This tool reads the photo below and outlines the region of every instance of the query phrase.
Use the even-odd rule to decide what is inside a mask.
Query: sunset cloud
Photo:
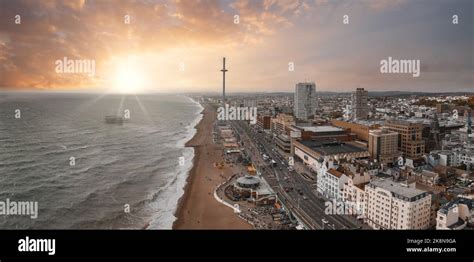
[[[145,1],[80,0],[62,1],[57,0],[35,1],[24,0],[12,1],[0,0],[0,88],[77,89],[86,88],[92,90],[107,88],[116,74],[117,62],[124,63],[133,56],[137,67],[148,79],[149,89],[153,91],[179,90],[196,91],[214,91],[220,84],[218,71],[220,58],[227,55],[231,69],[228,85],[236,91],[250,91],[265,87],[270,91],[291,90],[297,81],[314,80],[320,90],[344,90],[355,85],[377,89],[402,88],[414,85],[434,91],[449,83],[452,89],[465,90],[472,87],[473,57],[472,53],[473,37],[472,2],[460,1],[427,5],[422,1],[411,3],[403,0],[381,1],[364,0],[356,1],[253,0]],[[415,82],[410,79],[388,79],[377,72],[377,62],[390,55],[420,56],[426,72]],[[97,73],[92,77],[85,74],[58,74],[55,70],[55,61],[62,58],[95,60]],[[449,22],[453,13],[460,14],[462,23],[454,26]],[[289,61],[296,62],[295,72],[288,72],[287,67]],[[342,25],[342,17],[346,13],[350,18],[350,25]],[[178,70],[178,64],[186,64],[185,71]],[[15,24],[17,15],[21,15],[21,24]],[[123,23],[126,15],[130,17],[130,24]],[[239,15],[239,24],[234,23],[234,15]]]

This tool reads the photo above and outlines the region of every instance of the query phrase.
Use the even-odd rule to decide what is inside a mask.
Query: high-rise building
[[[471,144],[472,142],[472,123],[471,114],[471,110],[469,110],[468,113],[466,121],[466,128],[467,140],[468,144]]]
[[[382,128],[378,129],[369,131],[369,138],[368,145],[369,151],[372,159],[376,159],[378,162],[386,165],[391,164],[401,155],[398,149],[398,133],[391,131],[387,128]]]
[[[365,186],[365,190],[367,198],[367,208],[364,220],[370,226],[375,229],[428,229],[430,224],[431,196],[428,192],[409,187],[395,182],[389,179],[377,180],[371,182]]]
[[[368,102],[368,91],[363,88],[357,88],[352,94],[352,111],[353,119],[356,120],[364,120],[368,118],[369,111]]]
[[[317,105],[316,86],[314,82],[305,82],[303,83],[297,83],[295,88],[294,103],[294,114],[296,118],[304,120],[308,120],[310,116],[314,115]]]
[[[399,134],[398,141],[398,147],[404,156],[412,159],[421,157],[425,152],[425,142],[422,137],[423,124],[419,123],[415,123],[407,121],[399,120],[389,120],[385,122],[385,126],[390,130]]]
[[[438,118],[437,113],[434,113],[434,118],[430,128],[431,138],[433,142],[433,149],[439,150],[441,145],[441,142],[440,127]]]
[[[257,128],[260,130],[270,130],[271,128],[271,116],[267,115],[258,114],[257,117]]]

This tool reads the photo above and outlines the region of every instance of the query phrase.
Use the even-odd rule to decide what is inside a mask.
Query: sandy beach
[[[191,140],[186,143],[186,147],[193,147],[195,151],[194,164],[187,179],[187,183],[184,190],[185,192],[179,201],[176,213],[177,220],[173,223],[173,229],[252,229],[252,226],[241,219],[229,208],[217,202],[213,195],[214,190],[216,186],[233,175],[233,168],[226,165],[221,169],[217,168],[214,163],[223,162],[222,149],[219,145],[215,145],[212,138],[213,124],[216,119],[217,113],[208,107],[208,105],[204,105],[203,118],[196,127],[197,133]]]

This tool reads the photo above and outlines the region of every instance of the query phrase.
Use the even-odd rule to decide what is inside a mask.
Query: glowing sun
[[[111,91],[124,94],[139,93],[144,91],[147,84],[147,80],[142,67],[140,63],[135,59],[126,59],[119,61],[114,61],[115,69],[111,73],[110,77],[111,87]]]

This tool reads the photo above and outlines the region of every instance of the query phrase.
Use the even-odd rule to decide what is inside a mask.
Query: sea
[[[202,117],[200,104],[190,98],[179,95],[151,94],[130,95],[112,94],[1,92],[0,97],[0,201],[34,202],[38,204],[38,218],[25,215],[0,214],[0,229],[171,229],[178,201],[183,194],[187,176],[193,165],[194,149],[185,147],[185,143],[193,137],[196,131],[195,127]],[[122,123],[105,123],[105,116],[130,116]]]

